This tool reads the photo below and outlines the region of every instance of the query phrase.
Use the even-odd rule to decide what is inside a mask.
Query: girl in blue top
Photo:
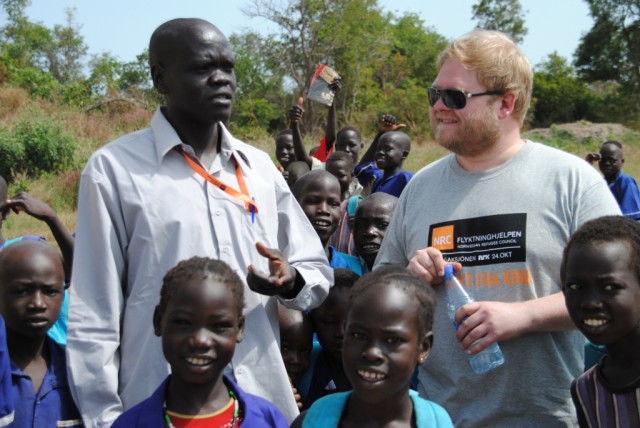
[[[405,268],[397,266],[386,266],[364,276],[355,283],[350,295],[343,346],[343,362],[346,374],[353,387],[353,391],[328,395],[315,402],[310,409],[295,419],[291,427],[383,427],[387,426],[430,427],[453,427],[450,417],[442,407],[419,397],[409,389],[414,369],[425,360],[433,344],[432,324],[433,320],[434,302],[432,291],[427,285],[410,274]]]
[[[243,309],[245,305],[243,283],[235,272],[224,262],[203,257],[194,257],[179,263],[164,276],[160,297],[160,302],[155,310],[153,322],[155,334],[161,337],[164,356],[170,365],[172,373],[149,398],[123,413],[113,424],[113,428],[147,428],[196,426],[255,427],[288,427],[286,419],[273,404],[259,397],[243,392],[233,380],[223,375],[223,371],[232,358],[236,343],[242,340],[244,322]]]

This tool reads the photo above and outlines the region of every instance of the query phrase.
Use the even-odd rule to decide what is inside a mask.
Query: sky
[[[122,61],[131,61],[147,47],[150,35],[157,26],[170,19],[180,17],[197,17],[205,19],[217,25],[227,36],[250,29],[266,34],[275,30],[274,25],[261,18],[249,18],[241,12],[252,4],[252,0],[108,0],[31,0],[31,5],[25,10],[30,20],[40,22],[49,27],[65,23],[65,9],[76,8],[76,22],[82,25],[80,32],[89,48],[88,53],[93,56],[108,51]],[[570,61],[578,45],[580,37],[590,29],[593,23],[585,0],[520,0],[525,12],[526,25],[529,31],[521,47],[534,65],[544,61],[550,53],[556,52]],[[398,15],[408,12],[415,13],[424,20],[425,24],[449,39],[459,36],[473,29],[476,25],[472,18],[471,6],[478,0],[377,0],[383,9]],[[7,22],[4,12],[0,11],[0,26]]]

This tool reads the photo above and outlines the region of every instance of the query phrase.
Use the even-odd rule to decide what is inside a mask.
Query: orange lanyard
[[[206,180],[214,185],[229,195],[244,202],[246,208],[252,215],[252,221],[254,220],[254,216],[258,211],[257,205],[255,203],[254,199],[249,196],[248,190],[240,167],[235,157],[233,159],[235,163],[235,168],[237,180],[240,187],[240,192],[233,188],[225,184],[217,178],[210,174],[198,163],[193,160],[180,146],[175,146],[176,150],[183,156],[191,168]]]

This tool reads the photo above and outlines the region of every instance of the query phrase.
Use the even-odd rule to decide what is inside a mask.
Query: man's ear
[[[164,73],[165,75],[165,67],[161,64],[154,64],[151,68],[151,75],[154,86],[159,93],[164,95],[169,92],[165,84]]]
[[[407,158],[409,154],[409,150],[404,150],[402,155],[402,159],[405,160],[407,159],[405,158]]]
[[[243,339],[243,335],[245,318],[244,316],[241,316],[238,321],[238,330],[239,328],[238,334],[236,339],[236,343],[240,343]]]
[[[498,119],[503,119],[511,115],[513,112],[517,98],[515,93],[511,92],[507,92],[502,96],[501,101],[500,107],[498,115]]]
[[[161,315],[159,311],[159,306],[158,304],[155,308],[153,316],[153,320],[154,334],[159,337],[161,336]]]

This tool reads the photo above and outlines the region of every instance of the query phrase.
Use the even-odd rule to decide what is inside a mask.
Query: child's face
[[[340,132],[337,138],[335,145],[335,150],[344,152],[352,154],[353,160],[353,164],[357,165],[359,157],[359,153],[362,151],[363,145],[358,136],[357,133],[351,130],[345,130],[347,131]]]
[[[35,338],[44,337],[49,329],[55,322],[59,315],[63,298],[63,288],[64,274],[61,259],[54,254],[22,248],[18,251],[13,253],[5,262],[7,266],[4,273],[1,286],[2,294],[0,298],[0,312],[5,319],[7,329],[14,332],[23,337]]]
[[[358,209],[353,228],[353,237],[358,255],[363,258],[368,265],[373,265],[390,222],[393,212],[393,208],[389,205],[377,203],[369,201],[363,201]]]
[[[238,316],[235,299],[229,287],[213,278],[208,277],[204,279],[193,279],[182,285],[168,302],[163,314],[157,314],[154,318],[155,333],[162,338],[163,352],[171,367],[173,379],[181,383],[202,384],[221,382],[221,376],[225,367],[232,358],[236,344],[242,339],[243,318]]]
[[[593,343],[604,345],[621,343],[631,335],[640,335],[640,284],[630,258],[631,249],[629,243],[622,241],[610,241],[574,245],[567,256],[563,288],[566,304],[572,320],[581,332]]]
[[[303,315],[296,317],[280,317],[280,330],[281,352],[286,369],[291,381],[295,383],[298,379],[310,366],[310,360],[313,343],[312,338],[313,333],[310,320]]]
[[[347,163],[343,161],[332,161],[326,163],[326,171],[330,173],[337,178],[340,184],[340,190],[343,195],[348,189],[352,179],[352,171],[348,167]]]
[[[599,167],[601,171],[606,178],[615,179],[618,173],[621,169],[624,161],[621,149],[612,144],[605,144],[600,151]]]
[[[278,161],[283,168],[285,168],[292,162],[297,160],[294,150],[293,144],[293,140],[291,135],[281,135],[276,141],[276,148],[275,155]]]
[[[345,287],[333,287],[325,300],[321,306],[311,312],[311,316],[316,334],[319,342],[325,354],[335,361],[342,361],[342,355],[344,332],[344,324],[346,316],[350,289]]]
[[[332,178],[331,180],[320,179],[308,184],[300,198],[299,203],[320,239],[323,245],[326,245],[333,233],[339,225],[340,215],[341,196],[339,183]]]
[[[346,324],[343,353],[343,363],[346,374],[360,400],[372,403],[383,403],[391,397],[407,394],[413,373],[420,359],[421,353],[425,358],[430,349],[432,341],[431,331],[421,338],[418,331],[418,307],[408,294],[393,285],[388,285],[358,297],[349,308]]]
[[[376,164],[379,169],[384,170],[391,170],[400,167],[409,153],[403,148],[402,144],[398,143],[392,136],[382,136],[380,139],[377,151],[376,152]]]

